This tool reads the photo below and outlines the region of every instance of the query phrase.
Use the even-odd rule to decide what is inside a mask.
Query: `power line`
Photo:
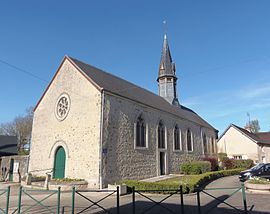
[[[5,61],[0,59],[0,62],[12,68],[25,74],[39,80],[44,82],[46,83],[50,82],[38,76],[37,75],[25,70],[21,68],[19,68],[19,67]]]

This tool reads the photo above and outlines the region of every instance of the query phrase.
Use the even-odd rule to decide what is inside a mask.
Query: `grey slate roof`
[[[17,154],[17,147],[18,141],[17,143],[17,138],[16,136],[12,136],[0,135],[0,156],[7,155],[13,155]]]
[[[217,131],[215,128],[214,128],[193,111],[188,108],[183,106],[179,107],[170,104],[163,98],[149,91],[131,83],[125,80],[103,71],[99,69],[80,61],[71,57],[66,57],[85,74],[96,84],[102,89],[112,93],[135,101],[162,111],[164,111],[172,114],[179,118],[180,118],[194,122],[200,125]]]
[[[169,47],[167,38],[165,33],[163,45],[162,52],[159,69],[159,78],[165,76],[171,76],[175,78],[176,78],[175,73],[175,65],[172,61],[172,59]]]

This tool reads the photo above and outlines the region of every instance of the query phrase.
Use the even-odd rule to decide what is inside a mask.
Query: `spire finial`
[[[163,21],[164,35],[164,39],[167,39],[167,22],[165,18]]]

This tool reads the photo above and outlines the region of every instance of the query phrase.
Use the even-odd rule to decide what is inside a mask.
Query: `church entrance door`
[[[159,160],[160,164],[160,175],[165,175],[165,152],[160,152],[160,162]]]
[[[66,156],[65,151],[63,147],[59,147],[56,152],[55,155],[54,166],[54,170],[53,177],[56,178],[60,178],[60,179],[65,177],[65,168]]]

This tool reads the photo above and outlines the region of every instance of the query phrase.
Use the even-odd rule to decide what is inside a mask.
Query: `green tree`
[[[255,120],[252,120],[245,125],[245,129],[250,130],[250,132],[255,133],[256,133],[260,131],[260,127],[259,122],[256,118]]]

